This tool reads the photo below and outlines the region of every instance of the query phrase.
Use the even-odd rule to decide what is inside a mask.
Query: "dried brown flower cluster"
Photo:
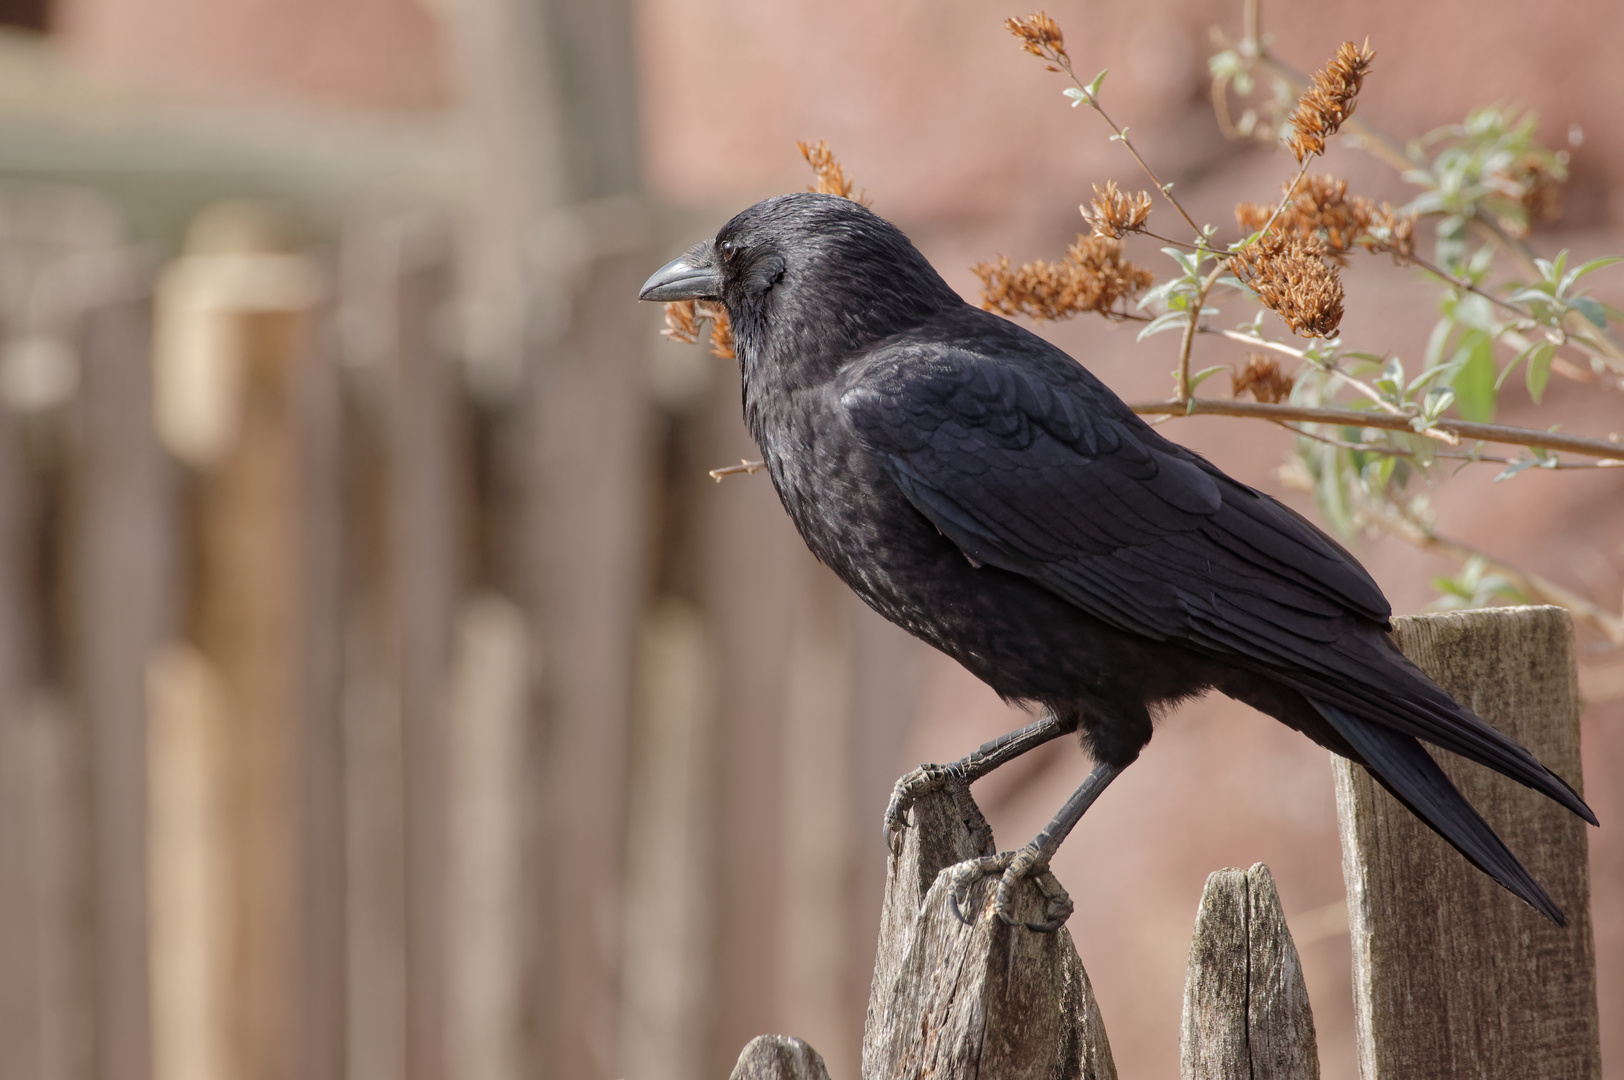
[[[1389,251],[1401,260],[1414,256],[1415,216],[1400,214],[1384,201],[1379,207],[1369,199],[1348,193],[1346,180],[1327,175],[1303,177],[1270,232],[1292,234],[1311,244],[1317,244],[1319,252],[1345,264],[1343,256],[1358,246],[1374,251]],[[1257,230],[1267,225],[1275,209],[1274,205],[1242,203],[1235,208],[1238,225],[1244,230]],[[1290,188],[1290,180],[1282,185],[1283,193]]]
[[[1237,398],[1249,391],[1255,400],[1262,403],[1278,403],[1288,401],[1294,384],[1294,377],[1282,371],[1274,358],[1263,353],[1250,353],[1245,368],[1232,373],[1233,395]]]
[[[1560,155],[1554,164],[1535,154],[1526,154],[1508,167],[1496,173],[1493,179],[1512,191],[1522,208],[1525,220],[1521,222],[1506,222],[1508,230],[1519,236],[1526,235],[1533,225],[1554,221],[1562,215],[1562,186],[1566,179],[1565,155]]]
[[[731,322],[726,310],[720,303],[690,299],[665,303],[664,310],[666,327],[662,332],[669,340],[696,345],[705,330],[705,324],[709,322],[712,353],[718,357],[736,358]]]
[[[1125,259],[1120,241],[1112,238],[1080,235],[1063,260],[1053,263],[1040,260],[1012,269],[1006,256],[971,268],[982,280],[983,308],[1008,316],[1023,314],[1035,319],[1055,320],[1090,311],[1108,316],[1117,315],[1116,306],[1147,288],[1154,280],[1151,273]]]
[[[1343,289],[1336,271],[1321,259],[1317,245],[1294,234],[1271,232],[1232,257],[1229,264],[1233,273],[1257,294],[1264,305],[1282,318],[1294,333],[1310,337],[1331,337],[1336,334],[1343,312]]]
[[[1008,18],[1005,23],[1006,28],[1021,41],[1023,50],[1035,56],[1061,64],[1069,64],[1070,59],[1064,47],[1063,35],[1057,23],[1044,12],[1037,12],[1024,19]],[[1051,66],[1050,70],[1059,70]]]
[[[814,182],[808,186],[808,191],[844,197],[867,207],[869,201],[861,194],[853,195],[854,183],[845,177],[843,169],[830,150],[825,140],[821,140],[814,146],[801,141],[796,144],[815,174]]]
[[[1288,120],[1292,130],[1287,142],[1300,164],[1310,156],[1324,153],[1326,139],[1333,135],[1354,111],[1357,95],[1375,54],[1369,49],[1368,40],[1362,47],[1346,41],[1324,68],[1316,73]]]
[[[1119,191],[1114,181],[1108,181],[1103,190],[1096,184],[1091,205],[1080,207],[1083,217],[1090,225],[1095,236],[1119,238],[1127,234],[1143,231],[1151,208],[1151,194],[1143,191],[1131,196]]]

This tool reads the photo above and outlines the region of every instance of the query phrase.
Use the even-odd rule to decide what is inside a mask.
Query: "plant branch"
[[[1387,400],[1372,386],[1332,365],[1321,365],[1321,370],[1337,377],[1384,410],[1396,416],[1409,416]],[[1302,359],[1306,358],[1306,352],[1265,338],[1245,334],[1239,331],[1225,330],[1212,330],[1203,328],[1204,332],[1214,333],[1235,341],[1273,350]],[[1456,441],[1445,437],[1444,441]]]
[[[741,459],[740,464],[708,470],[708,475],[719,484],[726,476],[738,474],[753,474],[766,468],[764,461]]]
[[[1106,122],[1113,129],[1113,137],[1124,145],[1162,195],[1187,223],[1198,238],[1203,235],[1202,230],[1171,192],[1171,185],[1163,183],[1133,145],[1127,135],[1126,129],[1116,124],[1105,111],[1097,97],[1079,78],[1074,71],[1068,57],[1062,54],[1050,56],[1063,70],[1082,94],[1084,99]]]
[[[1225,269],[1227,261],[1221,257],[1211,272],[1202,280],[1181,341],[1176,379],[1176,391],[1179,401],[1192,401],[1192,389],[1190,383],[1190,359],[1194,337],[1197,332],[1205,301],[1211,289]]]
[[[1214,415],[1359,427],[1415,432],[1408,416],[1330,408],[1271,404],[1193,397],[1185,401],[1177,400],[1131,404],[1131,408],[1140,415]],[[1433,426],[1466,440],[1490,442],[1580,454],[1605,460],[1624,462],[1624,442],[1613,442],[1504,425],[1440,419]]]
[[[1402,539],[1424,549],[1441,551],[1462,559],[1478,558],[1505,577],[1522,592],[1568,609],[1575,617],[1597,629],[1617,647],[1624,648],[1624,620],[1582,596],[1544,577],[1509,564],[1469,544],[1440,536],[1424,525],[1408,516],[1363,507],[1361,512]]]

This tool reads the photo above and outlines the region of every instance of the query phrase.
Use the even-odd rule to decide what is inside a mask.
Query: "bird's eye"
[[[724,240],[719,243],[718,248],[722,255],[730,258],[736,254],[737,248],[735,244],[730,240]]]

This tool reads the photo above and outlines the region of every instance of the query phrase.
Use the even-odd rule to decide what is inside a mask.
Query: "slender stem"
[[[1442,551],[1461,559],[1477,558],[1508,579],[1523,592],[1566,608],[1578,618],[1599,630],[1616,646],[1624,648],[1624,620],[1589,600],[1540,575],[1521,569],[1466,543],[1437,535],[1427,526],[1407,515],[1366,508],[1363,513],[1401,538],[1421,548]]]
[[[1212,287],[1225,270],[1227,260],[1220,257],[1212,270],[1202,281],[1182,337],[1178,360],[1176,391],[1179,401],[1192,401],[1192,389],[1190,383],[1190,359],[1194,337],[1197,332],[1205,301]]]
[[[1411,456],[1410,452],[1401,448],[1371,443],[1357,443],[1325,436],[1285,421],[1271,421],[1278,426],[1295,434],[1323,444],[1380,456],[1405,457]],[[1436,458],[1460,461],[1470,464],[1476,463],[1506,465],[1515,464],[1518,459],[1501,456],[1458,451],[1438,450],[1433,454]],[[1603,460],[1592,462],[1559,462],[1545,467],[1557,470],[1592,470],[1600,468],[1619,467],[1624,464],[1617,461]]]
[[[1494,241],[1499,248],[1513,258],[1527,278],[1541,277],[1533,252],[1526,243],[1508,234],[1496,223],[1479,212],[1471,221]],[[1563,318],[1563,328],[1573,337],[1577,337],[1592,344],[1615,369],[1624,369],[1624,345],[1605,330],[1593,334],[1588,330],[1568,330],[1567,323],[1573,319],[1583,326],[1583,316],[1575,312]]]
[[[1292,200],[1296,190],[1316,155],[1311,153],[1304,158],[1298,173],[1273,213],[1261,230],[1256,234],[1259,241],[1266,235]]]
[[[1131,404],[1131,409],[1142,415],[1216,415],[1327,424],[1415,432],[1408,417],[1343,409],[1259,403],[1193,397],[1189,399]],[[1490,442],[1580,454],[1611,461],[1624,461],[1624,442],[1614,442],[1511,426],[1442,419],[1432,425],[1464,440]]]
[[[738,474],[753,474],[766,468],[764,461],[741,459],[740,464],[713,469],[708,471],[708,475],[719,484],[726,476]]]
[[[1162,242],[1174,245],[1194,251],[1203,250],[1203,245],[1190,243],[1170,238],[1146,229],[1140,229],[1139,233]]]
[[[1197,237],[1202,237],[1202,230],[1175,197],[1171,193],[1170,186],[1163,183],[1129,140],[1125,129],[1116,124],[1105,111],[1098,99],[1076,75],[1068,56],[1050,53],[1046,57],[1061,67],[1074,84],[1083,94],[1085,99],[1112,129],[1115,139],[1124,145],[1162,195],[1189,225]]]
[[[1249,335],[1236,330],[1219,329],[1203,326],[1199,332],[1214,334],[1232,340],[1277,352],[1303,360],[1307,356],[1305,351],[1285,344],[1257,336]]]
[[[1321,369],[1337,377],[1361,394],[1386,411],[1395,415],[1409,416],[1384,398],[1374,387],[1334,366],[1326,365]],[[1231,330],[1201,328],[1202,332],[1213,333],[1235,341],[1273,350],[1301,359],[1306,358],[1306,352],[1277,342]]]

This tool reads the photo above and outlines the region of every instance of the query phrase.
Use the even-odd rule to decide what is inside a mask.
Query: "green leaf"
[[[1456,397],[1456,392],[1452,388],[1442,387],[1429,390],[1424,400],[1423,407],[1423,416],[1430,421],[1436,421],[1453,403]]]
[[[1136,340],[1142,341],[1149,337],[1167,330],[1183,328],[1188,323],[1190,316],[1183,310],[1167,312],[1155,318],[1141,330]]]
[[[1216,373],[1229,370],[1226,365],[1216,365],[1202,370],[1193,374],[1190,378],[1190,387],[1191,391],[1195,390],[1199,385]]]
[[[1592,259],[1570,272],[1563,280],[1563,289],[1567,288],[1570,284],[1587,275],[1608,266],[1624,261],[1624,256],[1609,256]]]
[[[1446,316],[1435,325],[1430,335],[1424,354],[1424,365],[1429,368],[1437,367],[1442,363],[1443,355],[1449,338],[1455,327],[1454,318]]]
[[[1581,296],[1572,298],[1569,302],[1572,307],[1580,312],[1587,319],[1599,328],[1605,329],[1607,322],[1607,316],[1602,305],[1589,297]]]
[[[1540,465],[1540,460],[1533,457],[1522,458],[1508,466],[1494,478],[1497,483],[1515,476],[1521,472]]]
[[[1071,99],[1071,103],[1074,108],[1081,104],[1087,99],[1084,91],[1075,87],[1068,87],[1062,91],[1064,97]]]
[[[1536,404],[1540,402],[1549,380],[1552,360],[1554,356],[1554,345],[1548,342],[1537,345],[1529,351],[1529,360],[1526,372],[1526,385],[1531,398]]]
[[[1089,84],[1086,91],[1090,99],[1097,100],[1099,90],[1108,73],[1108,69],[1102,69]]]
[[[1468,330],[1462,337],[1461,344],[1450,364],[1460,365],[1449,384],[1455,390],[1457,408],[1463,418],[1471,421],[1486,422],[1492,419],[1496,405],[1495,381],[1497,373],[1494,361],[1492,341],[1488,334],[1480,330]]]

